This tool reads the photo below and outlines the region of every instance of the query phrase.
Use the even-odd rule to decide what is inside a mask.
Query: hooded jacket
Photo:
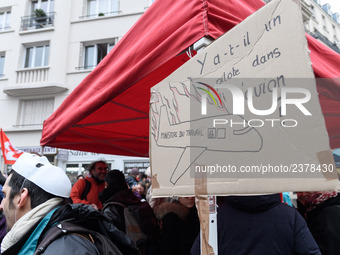
[[[218,199],[217,224],[218,222],[218,244],[219,254],[238,255],[260,255],[267,254],[274,255],[305,254],[321,254],[304,220],[297,210],[281,202],[280,197],[277,193],[273,195],[255,196],[238,196],[222,197]],[[191,254],[199,254],[199,239],[197,239],[193,248]]]
[[[147,202],[141,202],[133,193],[130,189],[125,189],[118,191],[116,189],[115,194],[113,189],[106,188],[100,195],[100,198],[104,205],[102,212],[119,230],[125,233],[126,226],[125,225],[124,208],[118,205],[110,204],[110,202],[116,202],[120,203],[129,208],[133,213],[143,232],[147,237],[147,242],[146,240],[145,247],[146,251],[151,251],[151,254],[158,254],[158,249],[159,231],[157,221],[152,209]]]
[[[117,228],[124,232],[125,232],[124,209],[125,208],[115,205],[106,205],[106,203],[113,202],[118,202],[123,204],[128,207],[133,206],[143,208],[139,210],[140,214],[139,216],[142,221],[145,221],[154,216],[152,209],[146,202],[141,202],[133,193],[130,189],[126,189],[118,192],[109,199],[104,203],[104,207],[102,212],[106,217],[110,219]],[[155,222],[149,222],[150,225],[155,224]]]

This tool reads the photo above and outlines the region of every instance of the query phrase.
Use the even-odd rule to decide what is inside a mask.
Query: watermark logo
[[[281,115],[283,116],[287,115],[287,105],[294,105],[306,116],[310,116],[312,115],[303,104],[309,102],[311,98],[311,94],[310,91],[304,88],[290,87],[276,88],[278,87],[272,88],[271,92],[272,98],[272,103],[269,109],[256,109],[254,105],[253,98],[253,92],[252,88],[247,88],[247,99],[243,92],[238,86],[230,84],[223,84],[222,89],[226,89],[230,91],[232,98],[233,108],[232,114],[237,115],[245,115],[245,101],[247,101],[247,105],[250,112],[255,115],[262,116],[273,114],[276,110],[278,106],[278,102],[281,101]],[[217,105],[216,101],[212,94],[208,90],[198,87],[196,87],[208,93],[202,95],[201,112],[202,116],[207,114],[207,94],[211,97],[215,105]],[[205,86],[215,93],[221,105],[222,103],[221,99],[216,90],[211,86],[207,84],[202,82],[197,82],[200,84]],[[299,98],[290,98],[289,95],[294,95],[299,95]],[[280,97],[278,94],[280,90]]]

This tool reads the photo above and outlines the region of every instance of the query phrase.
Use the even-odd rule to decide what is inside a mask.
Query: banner
[[[16,149],[5,134],[1,128],[1,132],[0,136],[2,153],[3,155],[5,164],[14,164],[15,162],[18,158],[23,152],[19,150],[16,150]]]

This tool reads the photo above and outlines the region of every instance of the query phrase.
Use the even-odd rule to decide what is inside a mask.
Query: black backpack
[[[125,205],[119,202],[109,202],[104,205],[102,212],[111,205],[117,206],[123,208],[125,231],[126,235],[133,241],[135,245],[138,249],[139,254],[158,254],[159,229],[157,221],[152,209],[147,202],[141,202],[140,204],[130,205]]]
[[[132,240],[139,249],[140,250],[143,245],[146,241],[147,239],[147,235],[142,231],[141,227],[134,214],[133,211],[131,211],[129,207],[124,205],[124,204],[117,202],[108,202],[103,209],[104,210],[106,206],[112,205],[116,205],[120,206],[125,209],[124,210],[125,234],[126,233],[128,237]]]
[[[138,255],[137,249],[132,241],[127,235],[120,231],[111,223],[110,223],[106,217],[89,205],[81,204],[68,204],[58,208],[53,215],[42,234],[37,246],[35,254],[42,254],[53,241],[65,235],[73,234],[82,236],[92,242],[96,247],[100,253],[100,254],[117,255],[125,254]]]
[[[112,255],[122,255],[122,254],[115,244],[112,242],[105,236],[97,232],[88,229],[70,222],[65,221],[58,224],[50,229],[39,244],[34,254],[35,255],[43,254],[48,246],[54,241],[64,235],[75,234],[80,235],[92,242],[96,247],[101,254]]]

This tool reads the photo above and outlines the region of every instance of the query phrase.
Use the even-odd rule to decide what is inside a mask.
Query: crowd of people
[[[93,162],[89,167],[87,176],[78,176],[76,183],[72,185],[64,170],[51,164],[46,157],[27,153],[23,153],[12,167],[7,177],[0,176],[1,200],[0,230],[1,254],[114,254],[173,255],[201,254],[200,223],[194,197],[153,198],[151,190],[150,169],[142,173],[136,168],[132,169],[127,177],[118,169],[110,170],[104,160]],[[284,201],[282,194],[217,197],[217,233],[219,254],[243,255],[270,254],[318,254],[329,255],[340,254],[340,233],[338,229],[340,222],[340,195],[335,191],[322,191],[318,192],[297,192],[298,204],[296,208]]]

